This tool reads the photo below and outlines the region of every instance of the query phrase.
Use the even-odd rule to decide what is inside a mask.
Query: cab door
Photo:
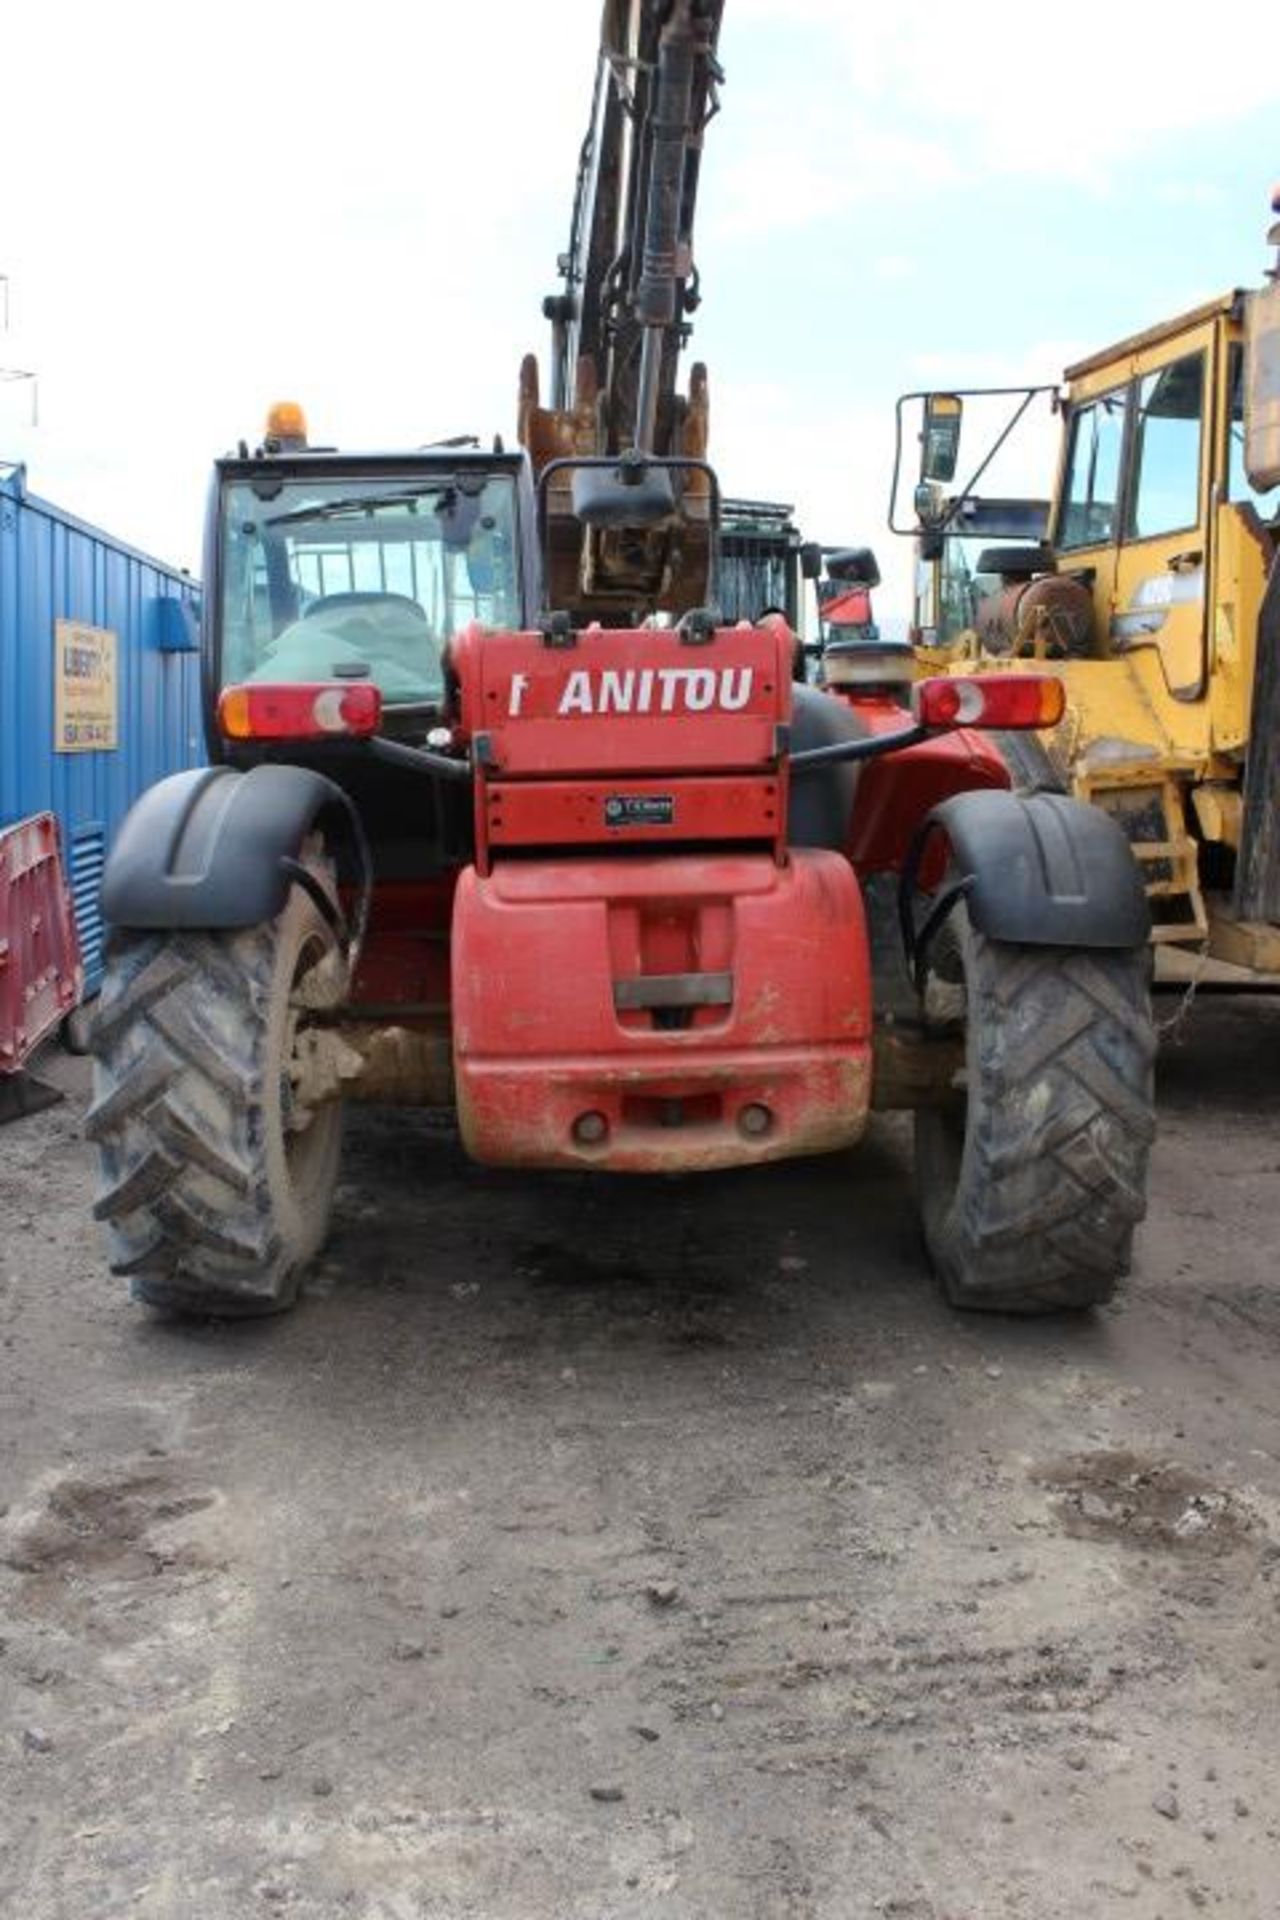
[[[1212,320],[1134,356],[1129,418],[1120,507],[1113,606],[1108,630],[1113,652],[1151,647],[1158,651],[1165,682],[1174,698],[1191,701],[1203,696],[1207,679],[1207,565],[1209,557],[1209,494],[1210,412],[1216,388],[1215,345],[1217,331]]]

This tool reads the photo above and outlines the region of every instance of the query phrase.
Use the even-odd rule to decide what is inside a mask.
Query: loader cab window
[[[1138,385],[1130,501],[1124,537],[1130,541],[1140,541],[1194,528],[1200,520],[1200,477],[1205,355],[1197,351],[1145,376]]]
[[[249,479],[231,481],[223,492],[220,526],[222,682],[369,679],[378,685],[388,706],[432,706],[443,693],[442,648],[448,639],[471,621],[511,626],[520,624],[514,481],[510,475],[450,476],[420,471],[397,475],[348,475],[290,479],[265,498]]]
[[[1121,465],[1128,400],[1128,388],[1119,388],[1075,409],[1072,420],[1058,546],[1064,550],[1110,543],[1116,536]]]
[[[986,599],[1000,590],[1000,575],[978,571],[977,563],[984,550],[992,544],[990,536],[948,538],[944,554],[941,579],[942,601],[939,624],[939,641],[950,644],[976,625],[979,608]]]
[[[918,558],[915,564],[914,625],[923,644],[932,645],[938,642],[937,575],[935,562]]]
[[[978,571],[976,562],[984,549],[992,543],[990,536],[946,538],[940,560],[916,562],[915,623],[927,645],[950,646],[975,626],[979,607],[988,596],[1000,590],[1000,576]]]

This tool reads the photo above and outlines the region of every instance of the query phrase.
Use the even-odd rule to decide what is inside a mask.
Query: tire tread
[[[1150,1015],[1147,953],[1013,948],[965,928],[962,939],[970,1021],[979,1023],[970,1040],[966,1147],[951,1204],[933,1207],[925,1235],[949,1297],[957,1306],[1027,1313],[1086,1309],[1107,1301],[1130,1264],[1133,1230],[1144,1214],[1147,1158],[1154,1135],[1153,1078],[1155,1038]],[[923,1156],[922,1180],[937,1174],[936,1156]]]
[[[264,1141],[263,1058],[278,946],[274,926],[239,932],[114,934],[94,1032],[95,1096],[84,1130],[98,1148],[100,1175],[94,1214],[107,1228],[111,1271],[129,1278],[134,1296],[156,1307],[237,1318],[279,1311],[295,1299],[302,1260],[276,1226]]]

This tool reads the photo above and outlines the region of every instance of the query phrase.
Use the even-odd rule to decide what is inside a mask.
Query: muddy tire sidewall
[[[332,935],[310,897],[296,887],[278,923],[277,949],[265,1026],[262,1103],[267,1184],[276,1222],[296,1282],[306,1264],[315,1256],[326,1239],[341,1152],[343,1113],[340,1103],[330,1101],[316,1108],[308,1127],[290,1143],[286,1128],[288,1059],[296,1011],[290,1004],[300,964],[311,949],[323,953],[332,949]]]

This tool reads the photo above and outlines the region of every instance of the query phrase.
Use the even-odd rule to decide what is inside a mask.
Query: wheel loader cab
[[[1124,827],[1151,899],[1159,978],[1183,978],[1187,948],[1250,971],[1267,985],[1280,967],[1280,846],[1271,827],[1280,798],[1280,646],[1280,402],[1280,290],[1272,283],[1254,292],[1235,291],[1128,338],[1067,368],[1064,389],[991,389],[1010,409],[1004,432],[985,446],[968,449],[971,478],[949,498],[921,472],[914,530],[896,523],[904,406],[930,397],[903,396],[890,525],[915,534],[917,570],[915,641],[924,664],[956,672],[1004,670],[1016,657],[1044,657],[1065,682],[1067,722],[1032,744],[1010,743],[1009,762],[1019,785],[1057,787],[1111,814]],[[1049,393],[1062,417],[1059,463],[1043,566],[1029,573],[997,565],[998,589],[977,595],[966,560],[967,516],[985,506],[971,492],[1035,398]],[[977,574],[991,574],[995,548],[973,562]]]
[[[1250,486],[1245,469],[1245,296],[1234,292],[1067,367],[1058,476],[1048,520],[1048,571],[1085,587],[1092,606],[1091,631],[1064,651],[1097,661],[1145,655],[1157,664],[1160,697],[1186,706],[1208,696],[1220,648],[1233,676],[1247,684],[1252,671],[1251,610],[1257,609],[1271,549],[1267,530],[1276,508]],[[917,491],[915,631],[918,645],[975,651],[984,626],[981,609],[1000,583],[979,566],[983,546],[1030,533],[1013,516],[1032,502],[983,500],[966,491],[947,498],[926,477]],[[969,451],[974,474],[983,473],[1039,389],[1026,389],[1001,438]],[[1215,691],[1215,748],[1232,750],[1245,736]],[[926,421],[931,402],[953,398],[924,395]],[[1232,695],[1239,715],[1248,703]]]
[[[1094,606],[1095,652],[1103,658],[1149,650],[1157,656],[1165,691],[1185,704],[1209,696],[1215,709],[1213,747],[1229,751],[1243,744],[1247,701],[1214,686],[1215,668],[1223,666],[1235,681],[1248,685],[1253,665],[1252,629],[1274,543],[1276,500],[1252,488],[1245,467],[1244,295],[1233,294],[1069,368],[1063,458],[1052,536],[1060,571],[1077,574],[1088,583]]]
[[[1219,305],[1068,369],[1068,402],[1062,470],[1052,537],[1061,570],[1084,578],[1093,599],[1095,649],[1102,655],[1154,648],[1169,695],[1183,701],[1200,698],[1207,682],[1210,597],[1206,589],[1216,530],[1211,524],[1214,484],[1223,464],[1212,442],[1215,421],[1223,440],[1230,357],[1230,314]]]

